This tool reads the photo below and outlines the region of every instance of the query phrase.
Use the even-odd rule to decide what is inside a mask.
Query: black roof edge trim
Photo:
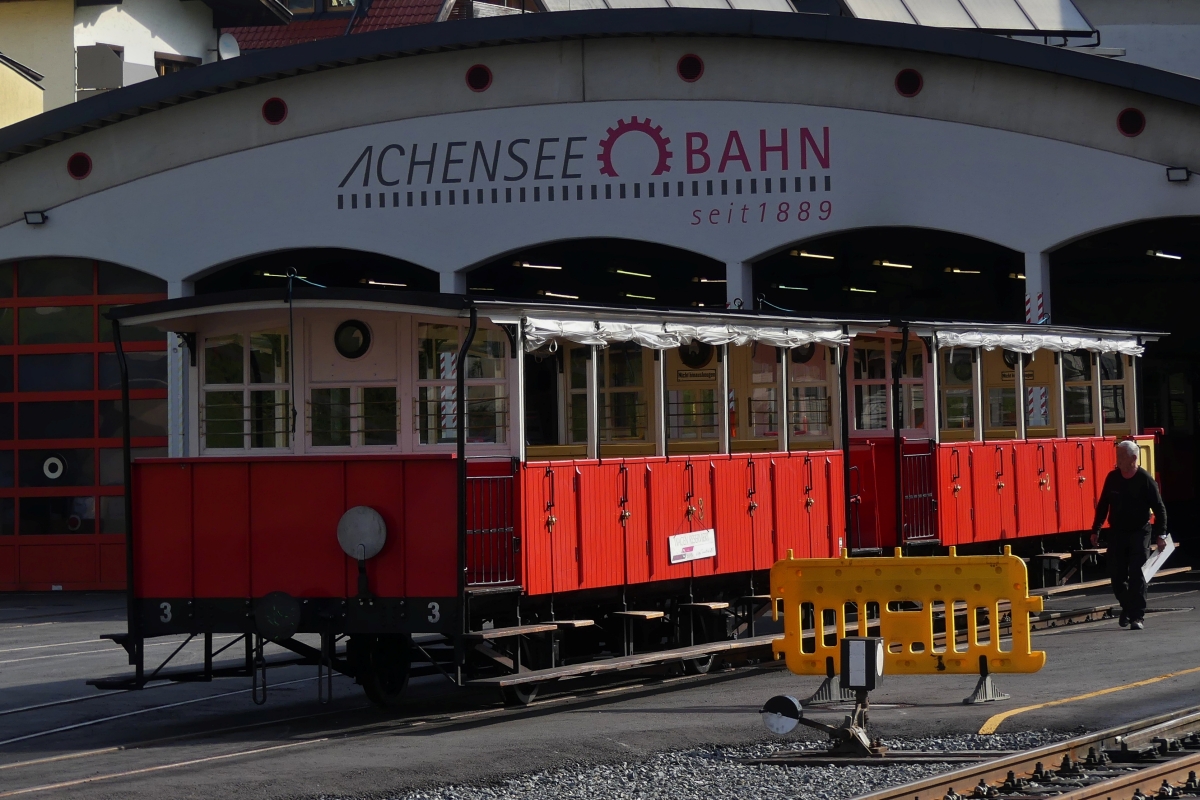
[[[1138,64],[1105,59],[1068,49],[996,36],[984,32],[940,29],[822,14],[675,8],[562,12],[505,16],[420,25],[333,38],[281,48],[253,51],[229,61],[219,61],[90,97],[0,129],[0,163],[47,145],[49,139],[96,121],[148,113],[141,109],[226,91],[243,81],[275,80],[295,70],[333,68],[375,59],[511,44],[607,37],[718,36],[825,42],[894,48],[1026,68],[1127,89],[1200,107],[1200,80]]]
[[[286,286],[221,292],[127,305],[111,308],[104,316],[111,320],[121,320],[159,314],[180,312],[193,310],[199,312],[209,308],[242,303],[246,304],[277,301],[282,304],[287,302]],[[471,306],[471,300],[464,295],[430,292],[343,288],[320,288],[304,285],[294,285],[292,293],[293,300],[325,300],[419,306],[452,310],[464,310]]]

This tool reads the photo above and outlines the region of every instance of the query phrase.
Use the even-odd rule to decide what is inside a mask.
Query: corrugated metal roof
[[[932,27],[973,30],[1001,34],[1019,35],[1092,36],[1096,31],[1070,0],[842,0],[855,18],[911,24]]]

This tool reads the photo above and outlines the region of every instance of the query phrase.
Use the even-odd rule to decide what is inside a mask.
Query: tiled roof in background
[[[242,51],[282,47],[341,36],[345,33],[349,17],[310,20],[299,19],[283,26],[258,26],[225,28],[221,31],[231,33],[237,40]],[[443,7],[443,0],[374,0],[365,13],[361,11],[353,26],[352,33],[360,33],[436,22]]]

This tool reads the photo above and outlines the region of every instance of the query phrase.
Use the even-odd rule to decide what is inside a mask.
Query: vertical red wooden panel
[[[254,597],[261,597],[273,591],[283,591],[297,597],[323,597],[344,595],[344,556],[336,539],[336,526],[344,510],[344,462],[279,461],[250,461],[251,592]],[[427,475],[418,469],[418,480]],[[421,503],[422,508],[433,503]]]
[[[714,506],[712,517],[716,540],[716,558],[695,562],[696,574],[702,574],[701,569],[711,567],[714,572],[722,574],[752,570],[754,565],[754,534],[755,518],[761,511],[762,517],[769,517],[770,505],[761,503],[758,493],[760,477],[763,485],[768,485],[768,475],[747,455],[710,458],[711,488]]]
[[[191,486],[195,496],[205,500],[195,504],[192,513],[194,528],[195,596],[206,598],[247,598],[251,596],[250,579],[250,544],[249,465],[245,463],[212,462],[194,462],[191,466]],[[210,498],[220,498],[220,502],[212,502]]]
[[[1025,537],[1040,536],[1047,532],[1043,518],[1041,477],[1038,461],[1039,452],[1037,442],[1021,441],[1012,443],[1015,465],[1013,479],[1009,484],[1012,488],[1016,503],[1017,536]]]
[[[371,460],[367,461],[347,461],[345,477],[345,508],[368,506],[380,514],[386,525],[387,537],[384,547],[379,554],[367,561],[367,573],[371,591],[379,597],[404,597],[406,592],[405,546],[406,484],[406,463],[399,460]],[[344,575],[346,596],[357,594],[358,564],[354,559],[344,557],[345,566]],[[430,502],[427,498],[422,497],[420,502]]]
[[[1094,437],[1090,439],[1095,480],[1092,487],[1092,494],[1093,510],[1098,502],[1103,489],[1104,482],[1111,471],[1116,468],[1116,460],[1115,453],[1116,439],[1107,437]]]
[[[768,569],[774,564],[774,502],[773,457],[764,455],[750,456],[755,491],[753,500],[757,505],[752,515],[752,526],[751,559],[750,564],[742,569]]]
[[[580,587],[581,581],[579,556],[580,542],[578,516],[578,471],[575,462],[558,462],[551,465],[549,478],[551,494],[554,500],[553,515],[556,521],[548,530],[550,536],[553,592],[575,591]]]
[[[1079,468],[1086,452],[1083,442],[1074,438],[1054,440],[1054,464],[1059,506],[1058,510],[1061,529],[1068,531],[1082,530],[1083,508],[1080,487],[1087,482],[1078,480],[1081,473]]]
[[[550,594],[553,590],[552,526],[546,521],[556,513],[550,506],[552,485],[551,464],[547,462],[528,462],[521,469],[522,489],[522,553],[524,589],[530,595]]]
[[[649,470],[666,464],[665,458],[646,458],[641,459],[626,459],[623,465],[625,469],[622,478],[623,487],[627,501],[625,509],[628,513],[625,524],[625,547],[626,581],[631,584],[650,581],[650,506],[648,494]]]
[[[651,557],[650,574],[653,581],[688,577],[692,575],[691,564],[686,562],[674,565],[670,563],[668,536],[711,527],[711,500],[705,473],[707,461],[698,461],[690,467],[691,459],[669,459],[662,463],[651,465],[649,477]],[[689,504],[696,510],[689,519],[687,513]],[[703,501],[704,519],[700,518],[701,501]],[[692,495],[689,502],[689,491]]]
[[[857,497],[855,512],[857,518],[852,527],[849,548],[886,548],[894,538],[894,512],[889,523],[884,521],[887,507],[885,502],[893,491],[886,488],[887,481],[892,479],[895,467],[888,465],[877,441],[856,441],[851,444],[851,490]]]
[[[453,459],[408,460],[404,466],[405,497],[419,499],[405,504],[403,517],[405,586],[407,597],[444,597],[456,595],[458,586],[457,535],[457,465]]]
[[[974,515],[975,542],[1003,540],[1016,537],[1015,512],[1013,491],[1014,471],[1012,460],[1012,445],[1007,443],[981,443],[970,445]]]
[[[135,508],[135,592],[138,597],[189,597],[193,596],[192,489],[192,467],[186,463],[159,463],[134,465],[133,481],[134,495],[139,501]],[[26,580],[24,563],[22,563],[22,579]]]
[[[958,498],[964,488],[959,480],[966,457],[952,446],[942,444],[937,446],[935,469],[935,494],[938,510],[938,526],[940,543],[944,546],[953,546],[965,543],[960,537],[960,524]]]
[[[840,451],[825,451],[823,454],[826,465],[829,498],[828,502],[830,511],[828,546],[829,556],[840,556],[842,549],[848,547],[846,536],[844,463],[844,454]]]
[[[698,522],[693,529],[698,530],[709,528],[714,529],[714,537],[717,547],[717,556],[713,558],[700,559],[690,562],[693,577],[715,574],[721,551],[720,531],[717,527],[717,512],[719,504],[717,494],[717,485],[714,477],[716,462],[728,461],[730,456],[702,456],[691,459],[697,488],[703,483],[704,491],[697,491],[705,506],[699,506]]]
[[[625,582],[625,533],[622,518],[625,478],[621,462],[575,462],[579,473],[579,519],[582,578],[581,588],[592,588],[618,586]]]
[[[804,511],[808,518],[808,527],[812,551],[819,557],[839,555],[836,545],[837,535],[832,529],[830,512],[832,504],[831,481],[831,463],[822,451],[805,452],[801,461],[805,492]]]
[[[776,560],[785,559],[790,549],[796,558],[808,558],[813,556],[807,515],[803,511],[803,483],[801,477],[803,463],[800,454],[779,454],[774,459],[774,501],[776,530],[774,555]]]

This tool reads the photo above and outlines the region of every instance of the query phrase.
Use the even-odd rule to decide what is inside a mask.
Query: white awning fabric
[[[632,342],[651,349],[662,350],[676,348],[695,341],[713,345],[726,344],[743,345],[755,342],[790,348],[816,343],[832,345],[849,344],[849,338],[839,327],[817,328],[766,327],[735,325],[693,325],[670,323],[636,323],[584,320],[559,320],[524,318],[525,349],[531,353],[551,341],[562,341],[605,347],[613,343]]]
[[[1101,353],[1119,353],[1127,355],[1141,356],[1145,349],[1133,338],[1110,338],[1086,336],[1021,334],[974,331],[951,332],[947,331],[937,331],[936,336],[938,348],[953,348],[958,347],[973,348],[980,347],[987,350],[999,348],[1022,353],[1032,353],[1038,350],[1061,352],[1080,350]]]

